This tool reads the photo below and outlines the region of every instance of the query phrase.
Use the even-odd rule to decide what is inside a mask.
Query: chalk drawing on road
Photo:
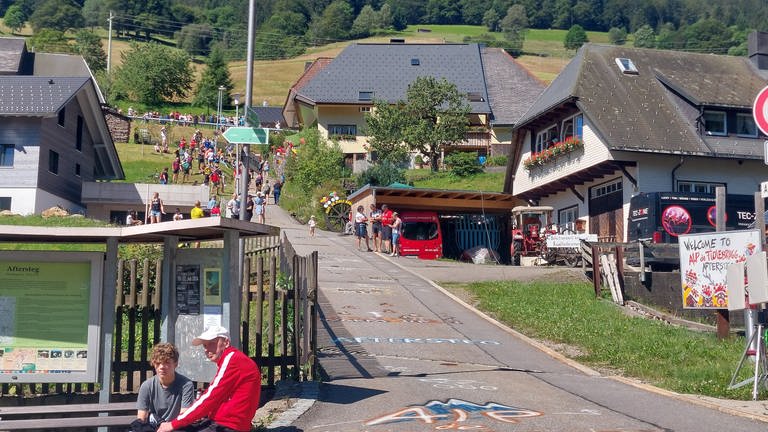
[[[336,291],[342,293],[368,294],[373,295],[388,295],[392,293],[389,289],[369,288],[337,288]]]
[[[406,422],[418,422],[433,426],[435,430],[446,430],[450,429],[463,430],[488,430],[486,426],[479,424],[481,420],[489,420],[506,424],[519,423],[521,419],[542,416],[541,412],[489,402],[482,405],[458,399],[450,399],[444,402],[436,400],[430,401],[423,405],[409,406],[402,409],[367,421],[363,425],[370,426]]]
[[[456,344],[479,345],[501,345],[501,342],[490,340],[475,340],[444,338],[402,338],[380,337],[339,337],[331,340],[335,343],[382,343],[405,344]]]
[[[445,314],[440,314],[439,316],[441,320],[447,324],[454,324],[459,325],[464,323],[455,317],[444,315]]]
[[[498,388],[479,381],[471,380],[456,380],[445,378],[420,378],[419,381],[431,384],[433,387],[443,389],[451,389],[480,390],[494,391]]]
[[[349,312],[337,312],[337,316],[330,316],[326,317],[326,322],[353,322],[376,323],[402,323],[425,324],[439,324],[443,321],[423,317],[416,314],[407,314],[396,317],[389,317],[385,316],[381,313],[375,312],[368,312],[375,315],[372,317],[351,316]]]
[[[352,355],[358,357],[364,357],[371,356],[368,352],[363,349],[345,349],[343,350],[335,346],[327,346],[323,347],[318,347],[318,357],[326,357],[342,355]]]
[[[401,366],[392,366],[386,365],[388,366],[383,366],[384,369],[391,372],[396,372],[400,373],[407,372],[409,369],[407,367]]]
[[[582,409],[577,412],[561,412],[551,413],[551,415],[585,415],[600,416],[602,415],[600,411],[599,410],[591,409]]]

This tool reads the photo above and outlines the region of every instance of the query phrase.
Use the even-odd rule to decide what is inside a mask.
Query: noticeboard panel
[[[35,382],[61,383],[96,382],[98,375],[100,320],[100,308],[102,295],[104,254],[98,252],[16,251],[0,251],[0,382],[26,383]]]

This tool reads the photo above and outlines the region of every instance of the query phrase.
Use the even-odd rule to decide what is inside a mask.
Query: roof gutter
[[[679,163],[671,170],[671,190],[676,190],[676,171],[684,164],[685,160],[684,155],[683,157],[681,154]]]

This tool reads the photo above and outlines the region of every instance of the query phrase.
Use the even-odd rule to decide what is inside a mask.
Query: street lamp
[[[227,89],[222,85],[221,84],[218,88],[218,95],[217,118],[217,129],[218,131],[221,127],[221,119],[223,112],[223,92]]]
[[[239,126],[240,122],[239,121],[239,112],[240,94],[238,93],[233,94],[234,103],[236,107],[236,126]],[[238,172],[240,169],[240,157],[239,144],[235,144],[236,159],[235,172]],[[239,179],[235,176],[234,180],[236,193],[240,191],[240,183]],[[240,174],[242,177],[242,172]]]
[[[234,93],[233,96],[233,101],[236,107],[236,126],[240,126],[239,115],[239,110],[240,96],[242,96],[238,93]]]

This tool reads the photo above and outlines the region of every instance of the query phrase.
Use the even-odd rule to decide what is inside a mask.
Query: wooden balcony
[[[491,136],[490,132],[467,132],[465,140],[458,143],[451,147],[458,149],[486,149],[490,147],[491,143]]]

